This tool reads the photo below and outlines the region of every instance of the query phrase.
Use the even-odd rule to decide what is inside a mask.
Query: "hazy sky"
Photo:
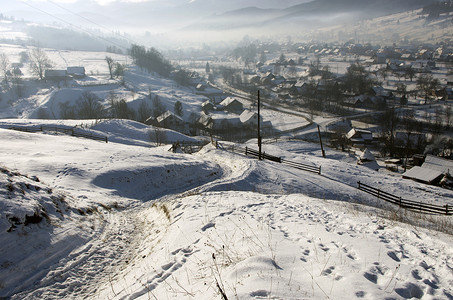
[[[194,38],[188,35],[187,30],[192,32],[207,29],[218,39],[226,38],[225,31],[217,31],[221,29],[235,29],[240,20],[234,20],[233,24],[227,22],[220,25],[211,22],[213,18],[218,22],[218,17],[227,12],[253,6],[264,9],[283,9],[294,5],[312,1],[311,0],[183,0],[0,0],[0,13],[14,17],[18,20],[22,20],[45,24],[68,27],[76,29],[95,29],[107,32],[119,31],[134,34],[145,34],[149,33],[157,35],[165,33],[175,34],[175,31],[185,30],[180,36],[189,39]],[[241,37],[247,34],[252,34],[251,30],[233,33]],[[253,21],[255,17],[245,18],[245,21]],[[199,38],[205,39],[206,35],[203,31]],[[209,23],[203,23],[207,19]]]
[[[244,1],[234,0],[1,0],[0,11],[6,10],[11,9],[19,9],[24,6],[23,2],[31,4],[36,4],[43,5],[55,3],[64,5],[77,6],[81,8],[88,7],[96,3],[102,5],[106,5],[130,3],[142,3],[146,2],[158,6],[166,6],[164,7],[183,5],[183,4],[200,2],[201,3],[218,4],[235,3],[235,6],[240,6],[244,7],[251,6],[256,6],[262,8],[283,8],[300,3],[312,1],[313,0],[281,0],[277,1],[273,0],[248,0]]]

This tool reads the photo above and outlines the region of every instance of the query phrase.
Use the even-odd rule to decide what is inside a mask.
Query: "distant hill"
[[[438,2],[435,0],[403,0],[399,1],[389,0],[342,0],[338,1],[330,0],[315,0],[286,8],[278,9],[262,9],[255,7],[247,7],[224,13],[225,14],[211,16],[192,25],[188,28],[194,29],[211,28],[233,28],[255,26],[260,27],[265,26],[278,27],[281,22],[286,23],[289,21],[294,22],[301,21],[301,24],[308,25],[306,20],[310,20],[310,27],[317,27],[318,23],[320,25],[332,24],[326,18],[330,18],[335,24],[339,21],[366,19],[379,16],[417,9]],[[339,14],[345,18],[338,18]]]
[[[214,30],[222,30],[225,35],[232,33],[237,34],[286,36],[289,35],[303,35],[310,31],[317,30],[322,28],[349,24],[350,25],[365,20],[411,11],[425,7],[436,6],[439,1],[433,0],[402,0],[400,1],[388,0],[315,0],[314,1],[306,2],[286,8],[276,9],[264,9],[256,7],[247,7],[230,11],[224,13],[203,18],[192,24],[184,28],[183,32],[197,31],[216,34]]]
[[[245,35],[270,38],[291,36],[312,38],[312,32],[323,28],[350,25],[355,23],[423,8],[424,14],[429,16],[428,21],[438,18],[443,10],[451,6],[451,1],[421,0],[299,0],[246,0],[234,0],[230,1],[218,0],[176,0],[172,1],[158,0],[138,2],[129,2],[116,1],[102,6],[93,1],[87,2],[78,6],[73,3],[55,5],[45,2],[40,3],[39,10],[32,10],[37,4],[32,0],[28,1],[33,5],[18,4],[13,0],[1,0],[8,4],[5,15],[17,14],[16,19],[24,18],[31,21],[35,17],[40,22],[47,18],[47,24],[57,27],[60,20],[66,20],[60,27],[67,27],[68,23],[76,27],[112,32],[125,32],[138,37],[145,43],[156,44],[156,41],[174,41],[178,44],[186,42],[206,42],[215,41],[226,42],[240,39]],[[49,35],[43,44],[52,45],[53,35]],[[412,33],[415,28],[410,28],[410,22],[406,24]],[[450,27],[450,23],[446,22],[442,25]]]

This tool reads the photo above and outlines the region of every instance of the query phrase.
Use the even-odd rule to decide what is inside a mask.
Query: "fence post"
[[[248,153],[248,147],[246,145],[245,152],[246,157]]]
[[[318,175],[321,175],[321,165],[319,168]]]
[[[105,142],[108,143],[108,137],[106,135],[105,140]]]
[[[377,196],[380,200],[380,191],[381,190],[377,189]]]
[[[399,197],[399,206],[402,207],[402,199],[403,198]]]
[[[448,204],[445,205],[446,211],[446,215],[449,215],[449,211]]]

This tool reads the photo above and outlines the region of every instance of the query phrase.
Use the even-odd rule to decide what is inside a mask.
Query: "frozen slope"
[[[451,229],[451,217],[406,216],[414,225],[399,223],[402,213],[395,210],[388,212],[372,197],[357,191],[355,184],[357,180],[378,183],[417,199],[451,202],[453,198],[451,191],[421,185],[390,176],[370,171],[354,164],[349,156],[327,150],[328,159],[322,159],[316,146],[296,141],[263,146],[267,152],[284,158],[322,166],[323,176],[294,169],[285,169],[276,163],[254,160],[207,146],[199,153],[190,155],[167,152],[169,147],[146,147],[122,138],[113,143],[105,143],[62,135],[32,134],[0,129],[0,166],[16,176],[2,175],[0,183],[2,209],[0,297],[39,299],[160,299],[165,298],[192,299],[222,299],[221,292],[229,299],[315,299],[394,298],[453,299],[453,240],[451,236],[429,228]],[[20,208],[24,202],[33,204],[35,209],[44,207],[49,217],[36,224],[19,224],[8,232],[13,214],[24,217],[28,211]],[[34,175],[40,179],[41,191],[9,192],[9,182],[18,187],[33,183]],[[60,202],[52,203],[48,190],[57,195],[65,195],[67,205],[62,214],[55,211]],[[113,136],[117,131],[110,128],[108,133]],[[142,136],[139,129],[134,136]],[[133,132],[134,125],[126,128]]]

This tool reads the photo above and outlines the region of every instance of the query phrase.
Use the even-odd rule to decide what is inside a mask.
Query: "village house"
[[[239,101],[236,99],[232,97],[228,97],[222,101],[219,105],[219,108],[225,111],[231,112],[234,113],[238,113],[243,111],[243,104]]]
[[[199,121],[204,127],[204,128],[212,130],[214,132],[221,132],[230,131],[233,129],[237,129],[241,128],[242,123],[241,122],[239,116],[222,112],[218,112],[209,116],[201,114],[202,115]]]
[[[161,127],[170,129],[179,130],[185,125],[185,121],[183,119],[172,112],[167,110],[166,112],[156,118],[157,124]]]
[[[67,70],[67,74],[72,77],[75,78],[80,79],[85,77],[86,76],[86,72],[84,67],[77,67],[73,66],[75,67],[68,67]]]
[[[431,155],[427,155],[424,162],[421,167],[415,166],[403,174],[403,178],[407,179],[411,179],[420,182],[428,184],[436,184],[440,183],[443,178],[450,176],[453,172],[453,161],[435,156]]]
[[[210,111],[214,110],[214,106],[210,100],[206,100],[208,101],[203,102],[201,106],[202,107],[202,111],[206,113],[210,112]]]
[[[205,91],[207,86],[207,85],[203,83],[199,83],[196,87],[196,91],[201,92]]]
[[[258,116],[257,112],[253,112],[249,110],[244,110],[240,116],[240,120],[243,126],[252,129],[257,127],[258,123]],[[260,120],[262,123],[262,118],[260,115]]]
[[[373,136],[371,131],[362,129],[353,128],[346,134],[346,138],[355,146],[360,148],[372,143],[373,139]]]
[[[55,81],[63,81],[67,79],[68,79],[68,75],[67,70],[54,70],[50,69],[52,70],[45,70],[44,76],[46,80]]]
[[[207,84],[201,83],[200,83],[196,85],[195,92],[197,95],[201,95],[207,97],[213,104],[217,104],[221,102],[228,97],[228,94],[226,93],[222,90],[215,87],[214,87],[208,83]]]

